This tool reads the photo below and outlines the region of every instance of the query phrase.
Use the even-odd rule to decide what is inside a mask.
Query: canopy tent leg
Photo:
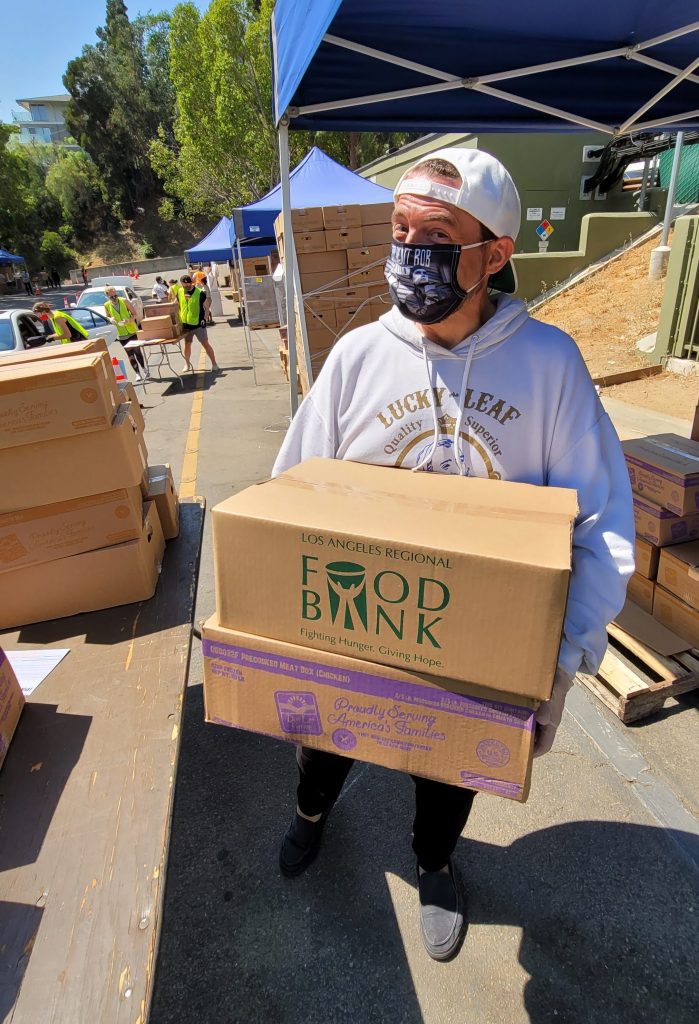
[[[288,120],[285,116],[281,121],[278,129],[283,231],[285,246],[286,263],[284,277],[285,294],[287,315],[287,338],[291,417],[295,415],[298,409],[297,368],[295,333],[295,273],[290,271],[290,263],[296,264],[293,240],[290,189],[290,169],[288,127]]]
[[[248,304],[243,267],[240,239],[236,238],[238,257],[238,274],[242,296],[242,301],[240,306],[241,316],[243,323],[247,351],[252,365],[254,384],[258,384],[253,345],[253,340],[247,317]]]
[[[669,259],[670,249],[668,242],[672,218],[684,136],[684,132],[680,130],[677,134],[670,180],[668,188],[667,199],[660,245],[651,251],[649,267],[649,278],[655,280],[665,276]]]

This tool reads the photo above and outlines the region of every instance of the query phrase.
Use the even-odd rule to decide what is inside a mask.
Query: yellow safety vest
[[[108,317],[114,318],[117,322],[118,338],[129,337],[137,333],[137,323],[132,319],[125,302],[123,298],[117,296],[116,305],[110,301],[105,302],[105,311]],[[123,325],[118,322],[122,320],[127,321]]]
[[[55,327],[55,321],[59,319],[63,319],[84,339],[88,339],[88,333],[86,329],[64,310],[55,310],[52,314],[52,318],[54,322],[54,333],[58,333]],[[66,344],[73,340],[72,338],[61,338],[61,343]]]
[[[180,318],[183,324],[192,325],[199,325],[201,318],[201,304],[200,297],[202,293],[200,289],[195,287],[191,295],[188,295],[182,287],[178,287],[178,296],[180,312]]]

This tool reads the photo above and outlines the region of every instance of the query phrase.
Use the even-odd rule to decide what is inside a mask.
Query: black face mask
[[[487,275],[482,276],[470,289],[462,289],[457,280],[457,270],[461,251],[487,244],[482,242],[462,246],[457,244],[439,244],[425,245],[394,242],[385,266],[385,276],[388,283],[391,300],[405,317],[415,322],[429,325],[441,322],[455,312],[478,287]]]

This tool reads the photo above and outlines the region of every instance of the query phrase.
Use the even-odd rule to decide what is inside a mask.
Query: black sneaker
[[[292,822],[283,839],[279,857],[279,864],[282,874],[288,877],[295,877],[301,874],[316,858],[319,848],[325,823],[330,812],[331,808],[322,814],[319,820],[315,822],[310,821],[295,812]]]
[[[465,936],[466,926],[461,904],[461,898],[450,860],[448,874],[440,872],[425,872],[421,874],[417,867],[421,934],[426,950],[433,959],[439,961],[448,961],[458,953]]]

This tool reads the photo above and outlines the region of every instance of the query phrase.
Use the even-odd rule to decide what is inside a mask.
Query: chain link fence
[[[683,146],[676,190],[675,205],[699,203],[699,144],[695,143]],[[669,184],[675,149],[673,148],[661,154],[659,161],[659,172],[660,184],[662,188],[667,188]]]

